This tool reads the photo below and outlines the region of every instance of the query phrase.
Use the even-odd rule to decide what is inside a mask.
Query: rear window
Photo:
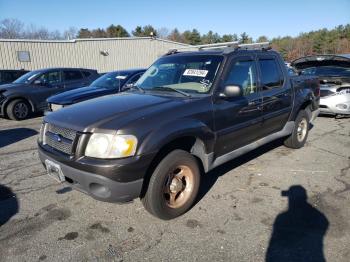
[[[79,80],[83,78],[83,76],[80,71],[74,70],[66,70],[62,73],[64,73],[64,80],[66,81],[70,81]]]
[[[350,77],[350,69],[349,67],[333,66],[321,66],[317,67],[311,67],[303,69],[301,72],[302,75],[307,75],[326,76],[347,77]]]
[[[269,90],[275,88],[281,87],[283,84],[283,76],[280,68],[275,59],[259,59],[259,63],[261,74],[261,83],[264,91],[265,90]]]

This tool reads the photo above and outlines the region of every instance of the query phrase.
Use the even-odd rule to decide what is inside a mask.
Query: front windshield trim
[[[136,83],[136,85],[142,88],[146,91],[156,91],[157,88],[161,87],[174,89],[174,91],[180,91],[189,95],[206,95],[211,93],[214,87],[218,74],[218,73],[224,62],[224,56],[216,54],[205,54],[195,55],[191,54],[185,55],[184,54],[164,57],[157,60],[143,75]],[[192,71],[189,74],[188,70]]]

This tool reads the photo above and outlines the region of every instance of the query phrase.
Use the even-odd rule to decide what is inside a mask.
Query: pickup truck
[[[263,45],[239,45],[210,49],[201,48],[195,51],[172,50],[157,60],[143,75],[130,90],[119,94],[86,101],[47,115],[44,119],[38,140],[39,156],[49,175],[61,182],[66,183],[98,200],[110,202],[127,202],[139,197],[145,208],[156,217],[163,219],[171,219],[181,215],[190,209],[194,202],[200,186],[201,174],[275,139],[285,138],[285,146],[292,148],[302,148],[307,138],[310,124],[318,114],[319,94],[319,83],[317,77],[301,76],[290,77],[279,53]]]

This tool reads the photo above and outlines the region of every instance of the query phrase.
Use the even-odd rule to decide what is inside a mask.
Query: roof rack
[[[271,47],[270,42],[251,43],[247,44],[239,44],[239,41],[232,41],[234,42],[229,42],[217,43],[211,44],[197,45],[182,47],[175,49],[171,49],[164,55],[168,55],[172,54],[177,53],[180,51],[197,49],[198,51],[202,50],[217,49],[224,49],[224,53],[229,53],[233,51],[240,50],[257,50],[255,49],[267,50],[271,49]]]

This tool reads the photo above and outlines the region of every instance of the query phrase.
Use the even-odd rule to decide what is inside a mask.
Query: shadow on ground
[[[3,147],[4,147],[17,142],[24,139],[28,138],[37,134],[38,132],[35,130],[27,128],[12,128],[14,129],[0,130],[0,148]]]
[[[328,228],[329,223],[325,215],[311,205],[307,201],[307,192],[301,185],[294,185],[287,191],[282,191],[282,196],[288,197],[288,210],[278,215],[275,220],[273,227],[273,230],[266,255],[266,261],[269,262],[281,261],[288,262],[297,261],[299,262],[326,261],[323,252],[323,239]]]
[[[18,212],[19,208],[19,204],[16,196],[12,191],[11,189],[5,186],[0,184],[0,227],[5,224],[8,220]]]

